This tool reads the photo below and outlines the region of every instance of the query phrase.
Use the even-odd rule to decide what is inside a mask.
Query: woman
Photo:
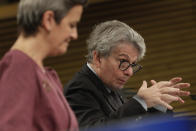
[[[19,35],[16,41],[11,48],[5,55],[0,62],[0,130],[7,131],[15,130],[16,131],[29,131],[33,130],[50,131],[62,131],[69,130],[73,131],[78,130],[78,127],[76,118],[62,93],[62,87],[59,79],[55,71],[49,68],[44,68],[43,60],[49,56],[57,56],[66,53],[70,41],[77,38],[77,24],[80,20],[83,9],[83,7],[88,0],[21,0],[19,4],[17,19],[19,27]]]

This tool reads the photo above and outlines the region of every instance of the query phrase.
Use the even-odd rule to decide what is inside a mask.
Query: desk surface
[[[171,117],[150,117],[152,118],[145,119],[138,122],[135,122],[127,120],[121,123],[110,124],[110,125],[97,128],[93,128],[88,131],[196,131],[196,120],[192,119],[188,117],[175,117],[177,118]]]

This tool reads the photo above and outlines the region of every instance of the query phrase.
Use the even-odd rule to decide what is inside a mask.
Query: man
[[[141,66],[136,63],[143,58],[146,49],[145,45],[144,40],[139,34],[127,25],[119,21],[114,20],[102,23],[96,26],[89,38],[88,42],[88,48],[87,63],[82,68],[80,72],[78,72],[65,88],[65,94],[69,102],[77,117],[80,127],[88,127],[107,123],[114,120],[118,120],[123,118],[145,114],[148,112],[164,112],[168,109],[172,110],[173,108],[170,104],[171,102],[176,101],[184,102],[179,96],[186,96],[190,94],[189,92],[180,90],[180,88],[185,88],[191,85],[188,83],[179,83],[182,79],[179,77],[173,78],[169,81],[165,81],[157,82],[153,80],[151,81],[152,85],[148,87],[146,81],[143,81],[143,83],[136,95],[132,98],[126,102],[122,98],[119,93],[119,90],[123,88],[128,79],[135,73],[141,69]]]

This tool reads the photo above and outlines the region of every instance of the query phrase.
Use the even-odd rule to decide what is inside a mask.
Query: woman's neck
[[[24,53],[34,60],[37,65],[40,66],[41,69],[44,70],[43,60],[47,57],[47,54],[46,49],[48,48],[44,48],[44,45],[41,40],[37,37],[27,37],[27,38],[22,35],[20,35],[12,47],[11,50],[14,50],[15,49],[20,51]]]

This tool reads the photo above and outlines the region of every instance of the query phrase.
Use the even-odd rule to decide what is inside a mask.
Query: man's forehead
[[[122,44],[118,44],[120,45],[118,45],[113,48],[112,47],[111,54],[116,55],[129,56],[129,55],[132,51],[133,50],[126,48],[132,45],[129,45],[125,44],[127,45],[123,44],[124,45],[126,46],[122,46]]]
[[[137,57],[138,57],[138,53],[137,49],[132,46],[134,45],[128,44],[119,44],[118,46],[114,47],[111,51],[111,55],[119,57],[126,57],[128,59],[136,61]]]

